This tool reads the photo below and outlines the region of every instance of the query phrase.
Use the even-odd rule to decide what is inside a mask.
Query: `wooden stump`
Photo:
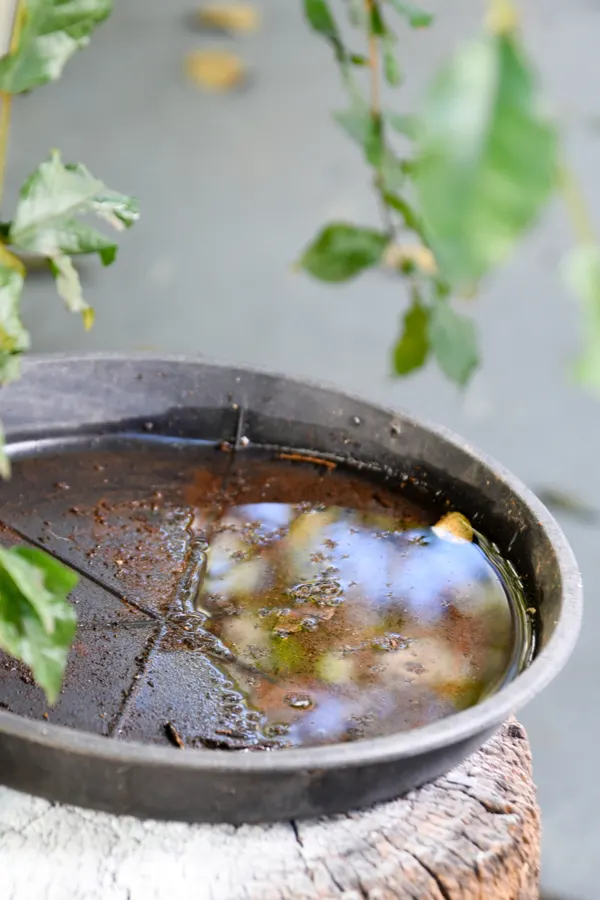
[[[404,798],[364,811],[319,821],[243,827],[147,822],[58,805],[0,788],[0,847],[1,897],[16,900],[46,897],[56,900],[293,900],[391,900],[396,897],[424,900],[538,900],[540,821],[532,780],[530,750],[524,730],[513,720],[507,724],[478,752],[446,776]]]

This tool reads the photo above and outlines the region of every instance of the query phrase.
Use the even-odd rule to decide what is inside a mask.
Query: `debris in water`
[[[473,529],[467,518],[462,514],[458,512],[451,512],[442,516],[436,524],[431,529],[439,538],[453,542],[461,542],[463,541],[472,542],[473,538]]]
[[[172,722],[168,721],[165,724],[165,732],[167,737],[173,745],[181,749],[185,749],[185,744],[180,734],[175,726]]]
[[[278,455],[278,459],[310,463],[324,466],[330,470],[335,469],[337,465],[334,461],[317,457],[293,453],[283,453],[283,452]]]

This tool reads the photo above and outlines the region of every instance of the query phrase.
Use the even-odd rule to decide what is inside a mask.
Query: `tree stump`
[[[425,900],[535,900],[538,896],[540,821],[532,779],[530,750],[524,729],[512,719],[463,764],[435,782],[403,798],[363,811],[318,821],[235,827],[142,821],[63,806],[0,788],[0,893],[3,899],[26,900],[43,897],[49,900],[293,900],[391,900],[398,897]]]

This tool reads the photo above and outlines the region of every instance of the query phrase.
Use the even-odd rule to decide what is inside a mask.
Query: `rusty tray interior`
[[[218,526],[224,507],[238,504],[311,502],[367,511],[405,513],[427,525],[434,515],[406,500],[402,491],[381,479],[321,460],[309,461],[291,455],[196,441],[168,440],[148,433],[45,443],[15,456],[12,480],[3,486],[0,541],[6,546],[23,541],[44,549],[79,572],[81,579],[72,596],[79,620],[60,700],[50,709],[26,667],[0,653],[0,706],[17,714],[120,739],[199,748],[240,749],[250,744],[246,714],[235,684],[239,666],[225,666],[195,633],[189,600],[203,562],[202,543],[195,535],[199,525],[205,535]],[[417,710],[403,728],[419,724]]]

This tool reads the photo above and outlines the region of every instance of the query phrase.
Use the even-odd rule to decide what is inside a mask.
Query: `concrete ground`
[[[473,308],[480,324],[484,364],[468,390],[459,394],[433,369],[408,381],[392,381],[387,358],[405,298],[400,283],[383,275],[368,276],[335,290],[290,272],[290,263],[320,224],[333,217],[376,222],[376,211],[359,156],[328,116],[342,100],[328,48],[307,32],[300,18],[300,0],[256,0],[265,15],[261,32],[235,41],[192,33],[186,21],[190,0],[120,0],[113,18],[69,68],[63,81],[16,102],[6,209],[19,182],[53,145],[61,148],[66,159],[82,160],[112,187],[138,194],[144,214],[139,226],[123,238],[121,258],[111,270],[86,262],[84,277],[88,299],[97,307],[97,325],[87,336],[78,320],[63,313],[45,276],[35,277],[27,292],[27,316],[37,351],[88,349],[182,351],[225,362],[248,363],[337,385],[370,399],[442,422],[487,450],[532,486],[549,485],[572,491],[600,507],[600,480],[596,454],[600,448],[600,402],[570,385],[566,367],[577,346],[577,311],[561,284],[556,261],[571,238],[562,209],[554,207],[508,267],[488,284]],[[596,694],[600,617],[594,586],[600,575],[597,530],[565,518],[562,523],[575,548],[587,587],[586,623],[575,656],[562,677],[522,714],[533,744],[536,776],[544,814],[544,884],[563,899],[597,900],[596,855],[600,842],[600,785],[595,761],[600,732]],[[600,180],[598,169],[600,55],[597,51],[600,5],[596,0],[530,0],[525,14],[529,39],[565,127],[570,158],[600,219]],[[437,1],[438,25],[429,33],[403,34],[401,59],[408,85],[398,95],[398,107],[409,111],[432,69],[458,38],[468,35],[477,25],[483,5],[476,0]],[[242,91],[220,96],[203,95],[182,76],[185,52],[213,42],[236,48],[252,68],[252,80]]]

